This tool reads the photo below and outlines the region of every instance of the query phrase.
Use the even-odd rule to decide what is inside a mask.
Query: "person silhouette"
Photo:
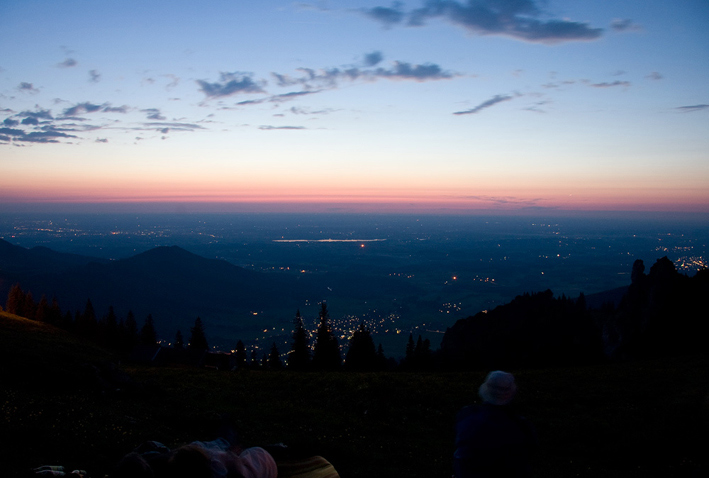
[[[530,456],[537,445],[536,434],[531,424],[524,418],[516,413],[510,404],[515,396],[517,388],[513,374],[502,371],[495,371],[488,374],[484,382],[479,389],[479,395],[483,403],[478,405],[472,405],[462,408],[456,418],[456,433],[454,459],[455,478],[495,478],[499,477],[514,478],[531,476]]]

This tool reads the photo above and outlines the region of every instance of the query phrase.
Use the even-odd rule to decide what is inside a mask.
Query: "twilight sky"
[[[0,209],[9,211],[26,203],[108,203],[108,208],[161,208],[181,210],[465,211],[620,210],[709,212],[709,4],[704,0],[569,0],[249,1],[234,0],[160,1],[3,0],[0,7]]]

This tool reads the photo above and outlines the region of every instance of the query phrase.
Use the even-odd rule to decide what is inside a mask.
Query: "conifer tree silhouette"
[[[47,297],[43,294],[36,308],[35,316],[35,320],[42,322],[48,322],[49,320],[50,308],[49,303]]]
[[[84,310],[83,314],[78,314],[75,323],[76,332],[80,335],[87,337],[94,337],[96,332],[97,325],[97,321],[94,309],[90,299],[88,299]]]
[[[107,314],[99,324],[100,339],[103,344],[110,348],[115,348],[118,343],[118,319],[115,313],[113,306],[110,306]]]
[[[126,352],[130,352],[138,343],[139,339],[137,322],[136,321],[133,312],[129,310],[124,324],[122,338],[122,349]]]
[[[235,365],[238,371],[240,369],[246,368],[247,364],[247,358],[246,349],[244,344],[242,340],[239,340],[236,345],[235,352]]]
[[[191,329],[191,334],[188,347],[193,350],[208,350],[208,345],[205,333],[203,324],[200,317],[197,317],[194,325]]]
[[[268,359],[268,368],[272,370],[279,370],[283,368],[283,366],[277,346],[275,342],[273,342],[271,350]]]
[[[302,317],[298,309],[294,321],[294,329],[292,337],[293,339],[291,349],[288,355],[288,368],[292,370],[306,370],[310,364],[311,356],[309,342],[309,334],[305,329]]]
[[[320,323],[316,335],[313,358],[313,367],[317,370],[336,370],[340,368],[342,361],[338,342],[332,331],[329,321],[329,314],[325,301],[321,302],[320,319]]]
[[[178,329],[176,332],[175,340],[174,344],[174,348],[178,350],[183,350],[184,348],[184,341],[183,336],[181,330]]]
[[[154,321],[151,314],[148,314],[140,333],[140,341],[141,345],[152,346],[157,345],[157,333],[154,325]]]
[[[345,367],[347,370],[360,371],[374,371],[377,367],[377,352],[369,329],[365,327],[364,323],[361,323],[358,329],[354,333],[349,343],[349,347],[345,361]]]
[[[19,284],[14,284],[9,291],[5,309],[8,313],[22,316],[22,311],[24,306],[25,298],[25,294],[22,290]]]

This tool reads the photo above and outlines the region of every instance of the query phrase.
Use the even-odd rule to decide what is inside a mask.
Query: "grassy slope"
[[[413,477],[447,477],[451,475],[452,427],[456,410],[475,398],[476,387],[485,373],[417,374],[413,373],[333,374],[257,372],[231,373],[171,368],[128,368],[133,384],[122,383],[120,392],[110,391],[116,386],[106,365],[112,356],[51,327],[0,312],[0,458],[7,476],[18,476],[28,468],[48,463],[86,469],[100,477],[117,459],[145,440],[157,440],[171,446],[206,437],[209,422],[223,412],[235,417],[247,445],[282,442],[307,447],[331,460],[344,477],[400,476]],[[535,463],[537,477],[598,476],[620,477],[661,476],[688,476],[700,466],[706,466],[709,376],[706,358],[679,358],[668,360],[575,369],[535,370],[517,372],[520,389],[519,406],[537,427],[542,447]]]

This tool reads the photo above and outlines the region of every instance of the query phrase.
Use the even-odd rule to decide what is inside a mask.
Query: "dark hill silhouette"
[[[647,276],[641,260],[634,262],[631,286],[594,295],[593,302],[587,301],[583,295],[574,300],[563,297],[557,299],[550,290],[518,296],[511,302],[484,313],[459,320],[447,330],[441,344],[440,356],[448,366],[483,369],[568,365],[596,361],[605,356],[616,359],[665,357],[701,353],[706,350],[706,341],[709,334],[709,322],[706,318],[706,298],[709,294],[709,270],[705,269],[690,277],[680,273],[666,256],[654,263]],[[616,300],[620,292],[624,292],[620,301]]]
[[[61,254],[45,248],[25,249],[2,241],[0,252],[0,294],[5,298],[12,284],[19,282],[25,291],[57,297],[63,310],[83,310],[87,300],[91,300],[98,314],[103,314],[112,304],[118,314],[123,316],[132,309],[140,321],[149,313],[153,314],[158,330],[163,330],[162,338],[171,338],[176,328],[187,330],[197,316],[214,318],[222,320],[265,308],[275,302],[297,308],[297,302],[310,295],[318,285],[302,283],[293,277],[250,271],[221,260],[204,258],[177,247],[159,247],[126,259],[111,261]],[[237,321],[231,325],[236,329],[240,326]]]
[[[292,313],[307,299],[314,303],[335,294],[339,297],[365,299],[414,296],[423,292],[399,278],[374,276],[367,270],[348,270],[346,274],[298,274],[266,273],[244,269],[219,259],[207,259],[176,246],[157,247],[129,258],[113,261],[56,252],[43,247],[27,249],[0,240],[0,300],[5,299],[12,284],[19,283],[24,291],[32,292],[36,301],[43,293],[50,300],[57,298],[62,311],[83,311],[89,298],[99,318],[112,306],[120,319],[131,309],[140,323],[151,313],[161,339],[172,339],[176,330],[188,331],[198,316],[209,326],[211,338],[224,335],[228,341],[242,330],[260,330],[265,319],[269,326],[284,318],[289,321]],[[265,312],[256,316],[251,312]]]
[[[611,303],[614,307],[618,307],[628,290],[628,286],[624,286],[617,288],[586,295],[586,299],[587,307],[591,309],[599,309]]]
[[[108,262],[107,260],[74,254],[57,252],[45,247],[39,246],[29,249],[12,244],[0,238],[0,270],[4,276],[11,275],[25,276],[50,272],[56,272],[85,265],[91,262]]]
[[[555,298],[551,290],[518,296],[510,303],[499,306],[488,312],[480,312],[474,316],[459,320],[447,330],[441,343],[441,355],[447,366],[480,369],[501,369],[561,365],[576,365],[596,361],[602,357],[601,336],[600,328],[595,326],[582,298],[575,300],[564,298]]]
[[[709,333],[706,299],[709,294],[709,269],[700,270],[692,277],[679,273],[673,264],[667,257],[659,258],[650,269],[649,274],[645,274],[645,267],[641,259],[634,262],[632,274],[632,282],[617,311],[612,315],[602,316],[607,353],[619,358],[672,356],[694,351],[706,350],[706,343]]]

